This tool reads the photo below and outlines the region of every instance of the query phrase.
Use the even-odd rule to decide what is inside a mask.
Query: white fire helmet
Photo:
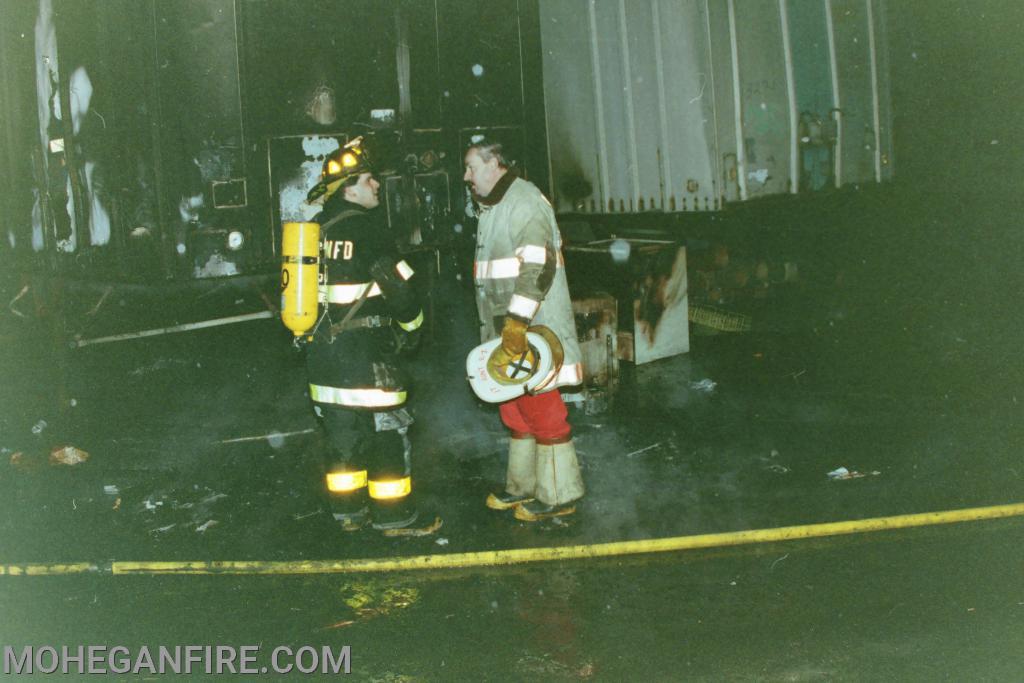
[[[527,329],[527,339],[533,358],[520,359],[504,367],[505,375],[499,375],[488,361],[501,344],[501,339],[497,338],[477,346],[468,354],[466,363],[467,377],[474,393],[482,400],[491,403],[500,403],[515,399],[525,394],[536,394],[550,388],[563,364],[563,347],[556,335],[547,327],[538,325]]]

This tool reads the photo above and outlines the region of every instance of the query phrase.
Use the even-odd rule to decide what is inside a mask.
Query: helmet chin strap
[[[535,368],[525,364],[527,357],[531,350],[529,349],[525,351],[514,361],[510,365],[514,370],[508,379],[516,379],[521,370],[529,375]],[[539,355],[535,349],[533,349],[535,357],[539,357]]]

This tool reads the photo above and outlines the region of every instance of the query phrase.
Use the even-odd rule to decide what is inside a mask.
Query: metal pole
[[[840,188],[842,181],[842,160],[843,126],[840,95],[837,50],[831,0],[826,0],[826,20],[830,59],[833,93],[833,115],[836,121],[836,140],[834,144],[834,183],[836,188]]]
[[[789,108],[790,130],[790,156],[791,194],[797,194],[799,190],[798,134],[798,108],[797,104],[792,51],[789,29],[787,0],[779,0],[779,6],[785,64],[786,80]]]
[[[874,162],[876,182],[881,183],[881,156],[879,94],[877,56],[872,0],[865,0],[867,11],[867,17],[869,44],[871,77],[873,125],[874,133]]]
[[[596,121],[598,149],[598,169],[600,177],[602,195],[601,200],[601,212],[607,212],[610,192],[606,130],[599,47],[595,0],[591,0],[588,4],[589,32],[592,66],[592,75]]]
[[[259,312],[167,327],[140,331],[85,340],[77,340],[69,342],[70,348],[80,348],[85,346],[98,344],[187,331],[274,317],[276,314],[270,311]]]
[[[629,46],[628,23],[625,0],[619,0],[619,32],[624,90],[623,95],[625,102],[626,125],[632,193],[628,206],[631,211],[638,207],[640,196],[638,151],[636,137],[635,107],[632,84],[631,61]]]
[[[737,172],[737,181],[739,193],[739,199],[742,201],[747,199],[747,193],[745,173],[745,156],[742,117],[742,105],[737,30],[734,0],[728,0],[728,11],[732,65],[734,106],[734,121],[736,142]]]

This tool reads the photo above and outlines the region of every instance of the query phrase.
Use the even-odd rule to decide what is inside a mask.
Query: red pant
[[[499,410],[503,423],[514,432],[514,436],[533,435],[540,444],[564,443],[570,439],[571,428],[567,420],[567,410],[559,392],[554,390],[537,395],[526,395],[500,405]]]

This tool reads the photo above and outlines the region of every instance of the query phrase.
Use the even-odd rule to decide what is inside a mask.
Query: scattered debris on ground
[[[435,517],[434,521],[430,524],[421,528],[409,528],[387,529],[381,531],[382,535],[386,537],[420,537],[430,535],[440,529],[443,523],[441,517]]]
[[[57,465],[74,465],[82,463],[89,459],[89,453],[70,445],[57,447],[52,450],[49,457],[49,463]]]
[[[625,456],[628,458],[631,458],[639,454],[653,449],[661,446],[663,442],[658,442],[653,444],[629,453]]]
[[[831,480],[843,480],[859,478],[870,476],[876,476],[882,473],[879,471],[873,471],[864,473],[854,470],[849,470],[845,467],[840,467],[826,474]]]
[[[696,382],[690,382],[690,388],[696,391],[700,391],[706,393],[712,393],[718,384],[709,378],[704,379]]]

